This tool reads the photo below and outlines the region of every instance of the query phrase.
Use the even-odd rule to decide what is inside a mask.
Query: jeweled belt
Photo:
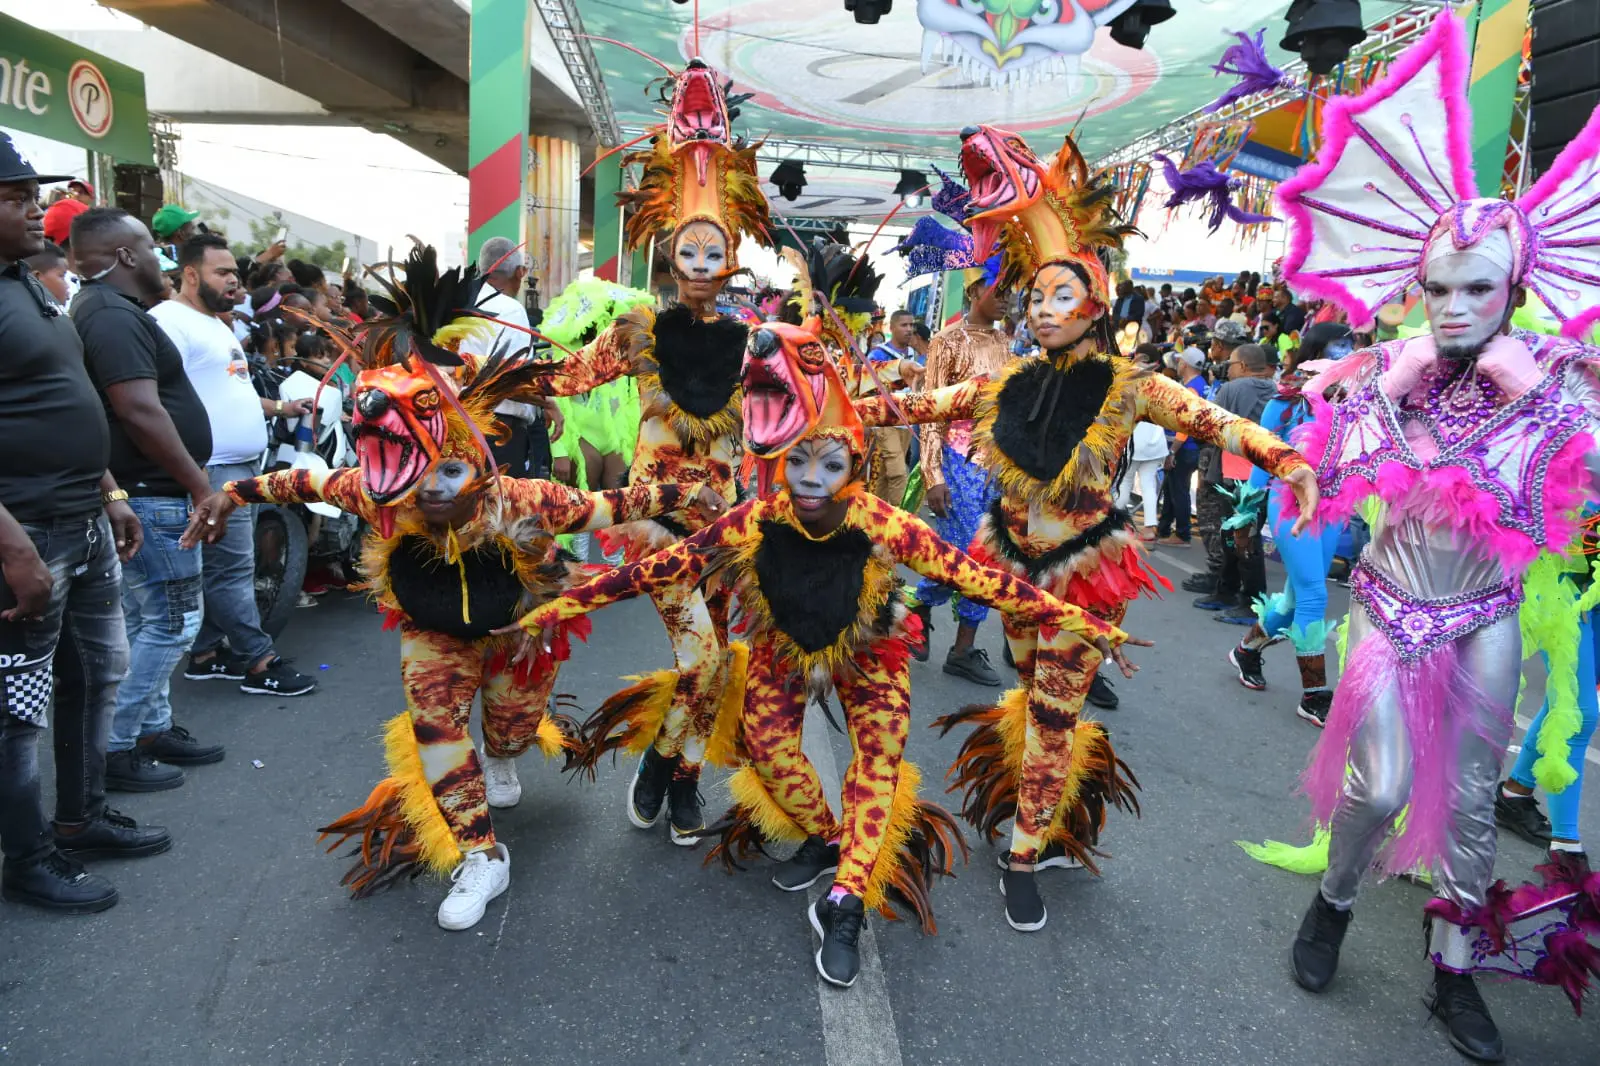
[[[1523,599],[1520,583],[1512,579],[1468,593],[1436,598],[1416,597],[1362,561],[1354,569],[1351,576],[1351,596],[1364,607],[1375,625],[1388,637],[1402,663],[1412,664],[1434,650],[1515,613]]]

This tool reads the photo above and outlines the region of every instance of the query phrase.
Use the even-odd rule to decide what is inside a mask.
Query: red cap
[[[80,201],[69,198],[62,198],[46,210],[43,224],[46,238],[59,245],[65,244],[69,237],[72,220],[78,215],[89,210],[89,206]]]
[[[67,183],[67,187],[71,189],[75,187],[80,188],[91,197],[95,196],[95,189],[93,185],[81,179],[72,179]]]

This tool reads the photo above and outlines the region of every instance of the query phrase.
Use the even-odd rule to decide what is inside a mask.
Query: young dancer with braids
[[[1041,721],[1072,716],[1071,699],[1104,656],[1133,671],[1113,646],[1127,639],[1120,631],[998,569],[983,566],[940,539],[918,519],[877,499],[864,489],[865,437],[840,375],[814,333],[776,322],[754,332],[743,377],[746,443],[777,492],[742,505],[678,544],[587,583],[529,613],[519,624],[534,634],[610,603],[717,576],[736,590],[744,610],[749,663],[740,687],[724,692],[710,756],[740,767],[730,783],[735,801],[713,853],[732,865],[765,839],[804,841],[799,853],[773,878],[779,887],[798,892],[832,871],[834,886],[808,913],[822,941],[815,963],[825,981],[848,987],[858,975],[857,941],[868,908],[892,917],[891,892],[907,902],[926,932],[935,931],[927,891],[933,874],[947,872],[960,833],[942,809],[916,800],[919,773],[903,756],[910,716],[907,642],[921,636],[895,568],[903,564],[1031,627],[1040,635],[1029,662],[1041,680],[1029,702]],[[836,818],[800,745],[806,703],[831,692],[839,698],[855,754],[844,778],[842,812]],[[1038,809],[1043,824],[1052,818],[1048,803]]]
[[[549,481],[496,478],[486,439],[500,432],[493,411],[505,400],[522,400],[551,364],[504,351],[485,358],[457,354],[457,344],[493,322],[472,314],[479,284],[475,272],[438,274],[432,248],[412,253],[392,303],[371,297],[387,314],[363,323],[365,366],[356,381],[354,438],[360,466],[324,473],[296,468],[231,483],[197,507],[185,537],[185,547],[213,534],[236,505],[325,502],[361,517],[373,526],[361,567],[389,626],[399,628],[406,709],[384,728],[388,774],[362,806],[322,829],[335,844],[359,837],[358,858],[343,880],[359,898],[417,868],[449,875],[453,883],[436,916],[446,930],[470,929],[509,884],[510,854],[495,835],[488,808],[515,806],[521,793],[514,760],[536,743],[547,757],[571,749],[577,725],[548,711],[558,666],[551,656],[510,664],[514,642],[490,631],[556,594],[582,572],[575,558],[556,550],[552,535],[600,528],[696,504],[712,517],[726,511],[724,500],[705,485],[656,484],[588,494]],[[480,757],[468,730],[476,696],[482,698],[484,751]]]

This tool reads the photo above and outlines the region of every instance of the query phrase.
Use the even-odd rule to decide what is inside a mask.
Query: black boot
[[[774,871],[772,883],[783,891],[795,892],[804,890],[825,876],[835,873],[839,863],[839,845],[826,843],[822,837],[814,835],[808,837],[797,852],[789,859],[779,864]]]
[[[1336,973],[1340,949],[1352,917],[1350,909],[1341,910],[1326,901],[1319,889],[1301,924],[1292,948],[1293,969],[1296,982],[1309,991],[1319,993],[1326,989]]]
[[[912,609],[911,613],[919,617],[922,623],[922,640],[909,646],[914,659],[919,662],[929,662],[931,637],[934,627],[931,616],[931,605],[919,602]]]
[[[864,905],[860,898],[847,893],[835,903],[825,896],[813,903],[809,910],[810,923],[822,942],[814,957],[817,970],[824,980],[839,987],[851,987],[859,974],[859,955],[858,944],[865,918]]]
[[[180,769],[157,760],[148,752],[140,747],[125,751],[108,752],[106,758],[106,788],[110,791],[149,792],[173,789],[183,785],[186,778]]]
[[[1105,710],[1116,710],[1120,701],[1111,684],[1100,674],[1096,673],[1091,682],[1090,687],[1086,695],[1087,702],[1096,707]]]
[[[99,857],[106,858],[127,858],[158,854],[169,849],[172,842],[167,829],[155,826],[140,826],[131,818],[107,807],[97,818],[82,825],[64,828],[57,824],[54,833],[56,846],[64,853],[75,858]]]
[[[1540,809],[1537,801],[1533,795],[1521,796],[1511,795],[1506,792],[1503,784],[1497,788],[1494,809],[1497,823],[1523,839],[1540,847],[1548,847],[1552,837],[1552,827],[1546,815]]]
[[[1005,902],[1006,920],[1013,929],[1022,932],[1032,932],[1043,928],[1047,920],[1046,909],[1037,889],[1035,871],[1031,870],[1023,871],[1008,869],[1003,872],[1000,886]]]
[[[668,784],[678,761],[676,757],[670,759],[659,754],[653,746],[646,750],[629,785],[627,797],[627,812],[630,822],[637,828],[648,829],[654,826],[659,819],[667,794]]]
[[[671,778],[667,786],[667,801],[670,838],[675,845],[692,846],[698,844],[704,825],[702,802],[698,789],[701,766],[687,764],[681,756],[676,759]]]
[[[1180,587],[1185,591],[1196,593],[1211,593],[1216,590],[1221,574],[1213,570],[1193,575],[1183,580]]]
[[[1505,1056],[1503,1042],[1471,975],[1436,968],[1434,982],[1424,1001],[1431,1013],[1445,1024],[1450,1042],[1460,1053],[1476,1061],[1496,1063],[1503,1061]]]
[[[52,848],[39,858],[18,862],[6,860],[0,873],[0,894],[6,901],[25,904],[65,913],[94,913],[108,909],[118,902],[118,893],[108,880],[89,872],[77,861]]]

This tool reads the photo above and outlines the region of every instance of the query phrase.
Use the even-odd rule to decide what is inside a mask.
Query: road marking
[[[1168,551],[1155,549],[1153,554],[1158,554],[1162,562],[1192,575],[1202,573],[1203,570],[1176,557]]]
[[[822,1022],[827,1066],[901,1066],[902,1058],[882,965],[876,946],[873,921],[868,918],[859,941],[860,971],[855,985],[848,989],[835,988],[818,976],[816,982]],[[841,793],[841,780],[831,743],[831,727],[815,703],[807,706],[801,746],[818,773],[825,795],[835,802]],[[815,901],[832,885],[813,886],[808,892],[808,901]]]
[[[1585,760],[1596,765],[1600,765],[1600,755],[1592,747],[1585,751]],[[1532,722],[1532,718],[1526,718],[1519,715],[1514,717],[1517,726],[1526,731]],[[1508,755],[1514,755],[1520,753],[1522,745],[1518,744],[1511,744],[1507,750]]]

